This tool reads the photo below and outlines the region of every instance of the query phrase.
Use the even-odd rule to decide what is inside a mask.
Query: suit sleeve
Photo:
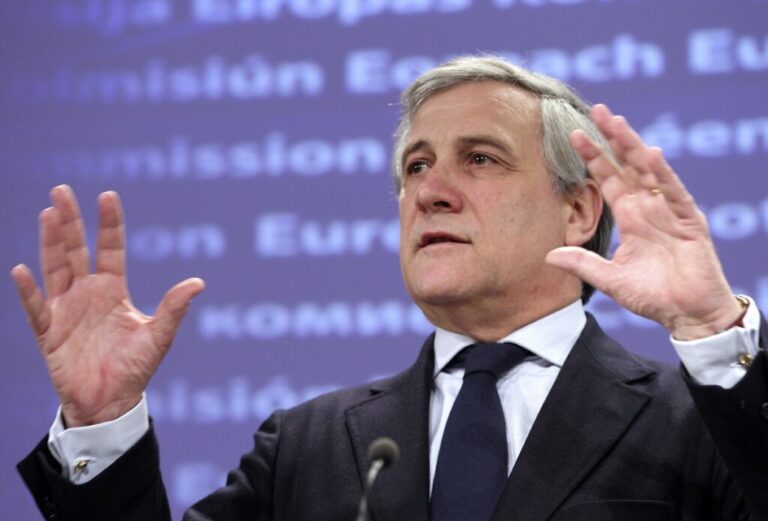
[[[62,475],[61,468],[47,447],[47,440],[43,439],[27,457],[19,463],[18,469],[45,519],[53,519],[64,521],[171,521],[171,515],[159,465],[159,451],[155,431],[151,429],[128,451],[94,479],[80,485],[75,485]],[[280,417],[277,413],[266,421],[255,435],[255,448],[243,457],[238,468],[229,473],[226,485],[190,508],[183,517],[188,521],[239,521],[243,520],[266,521],[272,519],[273,469],[278,445]]]
[[[125,521],[129,520],[166,521],[171,519],[170,512],[160,472],[158,444],[151,428],[134,446],[94,479],[84,484],[76,485],[63,476],[60,465],[51,454],[47,445],[47,439],[43,439],[27,457],[19,463],[17,467],[44,518],[65,521],[102,521],[106,520]]]
[[[254,436],[254,450],[244,455],[241,459],[239,467],[228,474],[226,485],[192,506],[184,515],[184,521],[268,521],[273,519],[274,471],[279,443],[279,432],[281,413],[277,412],[268,419]]]
[[[760,352],[741,381],[732,388],[727,390],[717,386],[699,386],[686,378],[692,397],[732,476],[757,519],[768,519],[768,442],[768,362],[765,351],[767,330],[764,318],[760,330]]]

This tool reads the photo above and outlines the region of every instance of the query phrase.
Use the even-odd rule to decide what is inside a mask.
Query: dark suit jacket
[[[630,354],[603,333],[592,318],[565,363],[534,424],[497,507],[494,520],[707,520],[768,519],[768,365],[762,352],[743,381],[731,390],[692,386],[690,394],[679,372],[656,362],[642,360]],[[366,447],[379,436],[393,437],[402,449],[399,463],[381,475],[369,504],[375,521],[429,520],[428,413],[434,358],[431,337],[414,365],[400,375],[372,384],[325,395],[288,411],[275,412],[255,435],[255,446],[228,477],[228,485],[192,507],[185,518],[191,520],[353,520],[367,467]],[[91,482],[77,487],[64,480],[43,441],[18,467],[42,511],[69,520],[169,519],[168,507],[159,471],[157,443],[151,431],[116,463]]]

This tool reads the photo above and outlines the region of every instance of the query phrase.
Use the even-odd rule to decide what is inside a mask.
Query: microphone
[[[399,457],[399,448],[396,442],[390,438],[386,437],[382,437],[373,441],[369,447],[368,452],[368,459],[370,463],[370,467],[366,479],[364,490],[359,503],[359,507],[356,521],[368,521],[368,497],[375,481],[379,475],[380,471],[396,463]]]

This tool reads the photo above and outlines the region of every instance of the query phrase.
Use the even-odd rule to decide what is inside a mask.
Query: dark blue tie
[[[431,498],[431,521],[489,521],[507,479],[507,468],[508,462],[505,419],[496,387],[497,378],[531,354],[523,348],[513,344],[479,343],[465,348],[448,367],[464,362],[465,372],[463,384],[449,415],[438,456]]]

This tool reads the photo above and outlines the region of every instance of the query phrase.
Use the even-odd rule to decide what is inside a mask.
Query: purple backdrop
[[[174,515],[222,482],[224,474],[250,446],[250,434],[273,408],[291,406],[319,393],[393,372],[409,364],[430,328],[403,290],[397,259],[397,214],[388,171],[391,134],[398,114],[398,91],[425,68],[454,54],[490,51],[567,80],[590,100],[605,102],[628,117],[648,140],[662,147],[707,214],[731,284],[768,310],[768,278],[764,265],[768,204],[765,163],[768,146],[768,3],[764,0],[674,2],[655,0],[196,0],[11,0],[0,3],[0,221],[3,226],[2,266],[8,271],[18,261],[37,267],[37,213],[46,206],[49,187],[66,181],[75,188],[90,230],[94,231],[96,194],[113,188],[123,195],[128,227],[129,283],[135,303],[149,313],[166,289],[186,276],[203,276],[209,288],[197,299],[150,389],[150,405],[161,440],[164,472]],[[0,509],[8,519],[35,519],[37,513],[12,466],[47,432],[57,403],[8,276],[0,278],[3,442],[0,457]],[[674,361],[663,332],[598,296],[591,307],[607,329],[637,353]]]

